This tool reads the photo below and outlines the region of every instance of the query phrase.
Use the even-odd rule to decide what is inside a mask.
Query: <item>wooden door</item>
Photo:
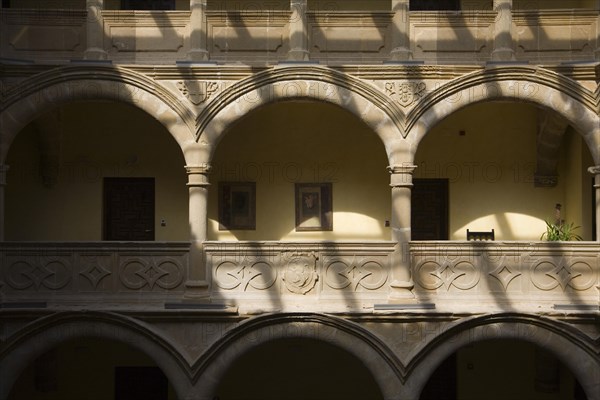
[[[448,240],[449,234],[449,199],[449,185],[447,179],[414,179],[412,193],[411,220],[412,240]]]
[[[155,216],[155,185],[154,178],[104,178],[104,240],[119,241],[153,241],[155,236]]]

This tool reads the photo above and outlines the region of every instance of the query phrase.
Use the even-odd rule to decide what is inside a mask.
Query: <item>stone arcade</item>
[[[478,0],[474,1],[344,0],[176,0],[170,1],[64,0],[58,1],[10,0],[0,10],[0,399],[395,399],[600,399],[600,2],[596,0]],[[582,241],[545,242],[546,222],[564,224],[573,224]]]

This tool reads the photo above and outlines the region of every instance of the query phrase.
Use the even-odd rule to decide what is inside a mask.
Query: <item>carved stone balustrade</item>
[[[171,242],[167,243],[145,242],[119,243],[98,242],[74,243],[26,243],[6,242],[0,244],[0,300],[4,308],[17,307],[51,308],[74,307],[109,309],[117,309],[121,306],[129,308],[163,307],[166,300],[181,299],[188,271],[189,243]]]
[[[410,248],[412,271],[416,296],[420,302],[435,303],[437,311],[470,312],[481,310],[494,310],[540,312],[558,310],[598,310],[600,303],[600,244],[591,242],[411,242]]]
[[[212,299],[238,306],[241,312],[306,309],[335,312],[365,307],[372,308],[373,304],[386,303],[389,290],[392,252],[397,244],[393,242],[363,242],[359,243],[333,242],[306,243],[302,242],[205,242],[207,267],[211,273]]]

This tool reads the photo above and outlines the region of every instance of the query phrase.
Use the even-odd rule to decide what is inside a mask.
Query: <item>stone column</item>
[[[104,2],[104,0],[86,0],[87,18],[87,47],[84,53],[84,59],[89,60],[104,60],[108,58],[107,52],[104,49],[104,31],[102,13]]]
[[[288,59],[291,61],[309,61],[308,38],[307,0],[290,0],[291,11],[289,45],[290,49],[288,55]]]
[[[596,201],[595,208],[596,206],[596,240],[600,242],[600,165],[597,166],[589,167],[588,171],[595,176],[595,183],[594,185]]]
[[[209,58],[209,54],[207,48],[207,25],[206,14],[207,0],[190,0],[191,19],[190,20],[190,50],[188,53],[188,59],[191,61],[207,61]]]
[[[392,10],[394,14],[392,22],[392,49],[390,55],[390,61],[408,61],[413,57],[410,48],[410,30],[409,7],[409,0],[392,0]]]
[[[189,212],[190,240],[191,244],[188,277],[186,284],[186,297],[196,299],[208,299],[209,295],[209,287],[203,251],[203,243],[207,237],[207,206],[209,182],[208,178],[211,168],[209,164],[194,166],[186,166],[186,170],[188,175],[189,201]]]
[[[9,166],[0,164],[0,242],[4,241],[5,225],[5,195],[6,177]]]
[[[511,61],[515,59],[512,34],[512,0],[494,0],[493,5],[494,9],[497,13],[494,28],[494,45],[492,55],[492,61]]]
[[[409,243],[411,239],[411,194],[413,173],[416,166],[408,163],[406,164],[394,165],[387,168],[391,175],[390,185],[392,189],[392,208],[391,218],[392,240],[398,243],[398,248],[394,256],[392,271],[392,278],[390,298],[390,302],[407,301],[414,300],[414,296],[411,290],[414,286],[411,275],[410,264]]]

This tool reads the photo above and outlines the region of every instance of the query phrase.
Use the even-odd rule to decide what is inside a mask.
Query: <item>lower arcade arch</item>
[[[381,392],[374,378],[362,361],[340,348],[319,340],[303,338],[280,339],[257,346],[241,356],[232,364],[218,386],[216,396],[219,400],[254,399],[328,399],[350,400],[357,399],[383,399]]]
[[[507,399],[568,400],[587,400],[584,390],[570,369],[563,364],[556,356],[542,347],[525,341],[510,339],[497,339],[473,343],[463,347],[445,359],[434,372],[421,392],[420,400],[462,400],[477,399],[502,400]]]
[[[110,340],[94,338],[79,338],[61,344],[47,351],[38,357],[25,368],[15,383],[8,397],[9,400],[85,399],[92,400],[112,399],[119,400],[177,400],[176,392],[164,373],[149,356],[125,343]]]
[[[253,398],[278,399],[282,398],[301,399],[329,398],[336,399],[390,399],[402,397],[404,368],[386,344],[367,330],[351,322],[331,316],[316,314],[290,314],[259,316],[243,323],[228,333],[207,352],[195,367],[198,372],[194,388],[194,396],[203,399],[228,399]],[[312,368],[309,376],[319,380],[308,389],[306,379],[300,376],[292,377],[286,373],[304,371],[308,367]],[[239,378],[258,386],[247,390],[256,390],[250,394],[244,391],[247,385],[239,385]],[[329,370],[340,363],[349,374],[345,375]],[[278,377],[283,380],[268,388],[269,392],[258,392],[266,385],[272,384]],[[316,374],[332,373],[333,378],[329,380]],[[285,361],[286,355],[301,362],[295,364],[289,359]],[[297,385],[295,389],[287,387],[286,383]],[[284,395],[276,390],[286,390]],[[273,380],[269,374],[277,374]],[[364,385],[360,390],[356,383]],[[231,386],[238,386],[239,391]],[[342,385],[341,376],[345,379]],[[348,383],[353,379],[357,381]]]
[[[444,331],[422,349],[415,351],[419,356],[410,363],[406,389],[416,398],[424,400],[432,398],[449,399],[454,397],[441,397],[434,387],[444,380],[448,382],[453,380],[456,386],[451,392],[461,394],[460,399],[500,399],[511,398],[593,400],[600,400],[600,361],[594,340],[582,333],[581,328],[575,328],[568,324],[549,319],[517,314],[500,314],[468,319],[458,325]],[[481,366],[482,376],[476,376],[477,365]],[[512,385],[512,387],[501,387],[501,385]],[[450,378],[447,371],[453,371]],[[460,392],[461,387],[467,391]],[[525,378],[518,374],[526,374]]]
[[[0,383],[0,399],[5,400],[37,399],[41,400],[58,399],[62,400],[88,398],[113,398],[114,390],[109,396],[89,397],[82,397],[78,395],[81,385],[65,393],[52,391],[53,386],[62,387],[74,379],[74,374],[84,381],[89,378],[85,371],[93,376],[99,372],[94,366],[100,365],[104,367],[103,383],[110,381],[109,389],[114,389],[117,367],[126,367],[121,372],[128,376],[138,376],[149,370],[151,375],[167,381],[167,400],[184,398],[189,389],[189,376],[182,367],[184,363],[173,348],[161,338],[145,328],[131,321],[114,316],[92,313],[84,318],[71,315],[56,315],[45,318],[15,335],[7,341],[3,350],[0,354],[0,368],[2,372]],[[55,384],[48,382],[39,385],[39,391],[35,388],[36,368],[41,372],[50,371],[56,376]],[[31,383],[37,391],[31,392]],[[57,371],[52,371],[53,365],[58,367]],[[44,393],[45,388],[50,389],[50,393]],[[93,379],[87,383],[96,384]]]

